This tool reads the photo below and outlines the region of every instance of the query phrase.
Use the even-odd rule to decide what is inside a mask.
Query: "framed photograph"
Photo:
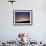
[[[32,25],[32,10],[13,10],[13,24],[16,25]]]

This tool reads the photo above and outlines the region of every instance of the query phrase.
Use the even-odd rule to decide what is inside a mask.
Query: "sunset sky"
[[[16,17],[15,15],[16,22],[26,21],[30,21],[30,12],[17,12],[15,13]]]

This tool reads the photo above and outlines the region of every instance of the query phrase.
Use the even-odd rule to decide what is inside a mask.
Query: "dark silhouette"
[[[19,22],[14,22],[17,23],[30,23],[30,21],[21,21]]]

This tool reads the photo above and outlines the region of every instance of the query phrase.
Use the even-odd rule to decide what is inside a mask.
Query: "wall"
[[[3,40],[15,40],[15,38],[16,38],[18,33],[21,32],[30,33],[31,34],[31,38],[34,40],[40,41],[41,40],[45,41],[46,39],[46,1],[44,0],[17,0],[16,3],[13,4],[13,5],[9,2],[6,0],[0,0],[0,41]],[[13,23],[13,10],[23,10],[23,9],[27,10],[25,9],[29,10],[33,10],[33,25],[31,26],[14,26]]]

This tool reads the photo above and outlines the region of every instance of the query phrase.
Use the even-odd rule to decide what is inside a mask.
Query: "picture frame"
[[[32,25],[32,10],[13,10],[13,25]]]

